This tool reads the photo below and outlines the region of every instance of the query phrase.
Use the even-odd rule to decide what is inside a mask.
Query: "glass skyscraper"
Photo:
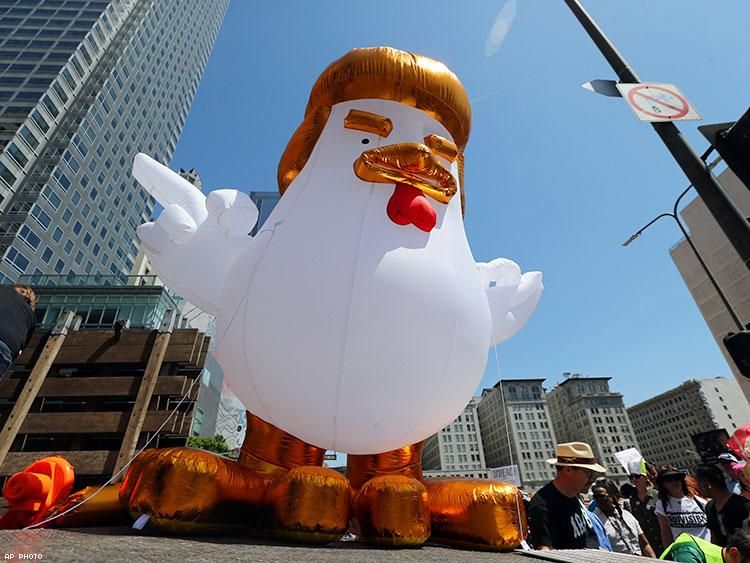
[[[0,257],[0,284],[14,281],[23,274],[125,275],[131,271],[138,251],[135,227],[150,218],[155,202],[130,175],[133,156],[142,151],[168,164],[230,0],[0,0]]]

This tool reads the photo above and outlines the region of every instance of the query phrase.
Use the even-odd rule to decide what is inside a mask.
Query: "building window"
[[[56,168],[52,175],[52,176],[61,188],[66,191],[70,188],[71,182],[67,176],[58,168]]]
[[[56,210],[60,207],[61,203],[61,199],[54,191],[49,185],[45,185],[41,193],[42,197],[49,203],[52,208]]]
[[[48,95],[45,95],[41,101],[44,107],[48,110],[51,115],[55,118],[59,115],[59,111],[57,107],[56,107],[54,103]]]
[[[14,184],[16,180],[16,176],[12,173],[10,171],[1,161],[0,164],[0,179],[5,183],[6,183],[9,188]]]
[[[32,250],[36,251],[38,247],[42,240],[25,224],[21,226],[18,232],[18,237],[28,245]]]
[[[29,147],[30,149],[35,150],[38,146],[39,142],[37,138],[32,134],[28,127],[24,126],[19,131],[20,136]]]
[[[80,168],[80,164],[76,158],[69,152],[71,151],[66,151],[63,156],[63,160],[69,167],[73,173],[77,173]]]
[[[46,231],[49,227],[51,223],[51,219],[48,214],[41,209],[37,204],[31,210],[30,214],[43,228]]]
[[[15,248],[11,246],[8,250],[5,257],[5,261],[9,263],[15,269],[20,273],[23,274],[30,263],[29,259]]]

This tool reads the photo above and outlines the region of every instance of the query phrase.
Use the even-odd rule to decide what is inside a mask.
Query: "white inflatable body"
[[[138,230],[159,273],[184,297],[217,312],[218,358],[231,389],[251,412],[298,438],[319,447],[356,454],[378,453],[421,441],[453,420],[470,400],[482,377],[489,347],[511,336],[524,325],[542,294],[541,276],[537,271],[523,276],[513,262],[502,260],[476,265],[465,236],[458,193],[447,205],[428,199],[437,214],[437,224],[430,232],[393,223],[385,212],[394,185],[364,182],[354,174],[353,165],[363,151],[387,144],[420,143],[430,134],[452,139],[445,127],[424,112],[393,101],[368,99],[335,104],[309,160],[255,237],[222,244],[219,227],[204,218],[182,229],[169,224],[181,218],[164,218],[170,252],[158,251],[165,239]],[[352,108],[389,117],[394,128],[388,137],[344,128],[344,118]],[[189,247],[190,265],[170,255],[175,245]],[[456,163],[443,162],[458,179]],[[137,159],[134,174],[142,181]]]

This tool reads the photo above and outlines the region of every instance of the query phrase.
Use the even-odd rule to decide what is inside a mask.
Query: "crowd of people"
[[[693,478],[683,471],[671,466],[654,467],[640,460],[628,464],[629,482],[621,487],[603,475],[607,470],[597,462],[590,445],[580,442],[558,444],[555,458],[546,461],[556,467],[556,478],[536,492],[527,505],[529,543],[536,550],[593,548],[614,552],[688,563],[750,563],[750,491],[745,491],[738,477],[741,461],[731,453],[720,454],[717,465],[701,465]]]

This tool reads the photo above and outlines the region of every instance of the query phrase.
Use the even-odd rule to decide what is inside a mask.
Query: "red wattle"
[[[399,225],[407,225],[412,224],[421,230],[429,232],[435,227],[437,218],[435,210],[430,204],[427,199],[419,189],[406,184],[398,183],[396,186],[393,194],[389,200],[386,210],[389,218],[395,223]]]

